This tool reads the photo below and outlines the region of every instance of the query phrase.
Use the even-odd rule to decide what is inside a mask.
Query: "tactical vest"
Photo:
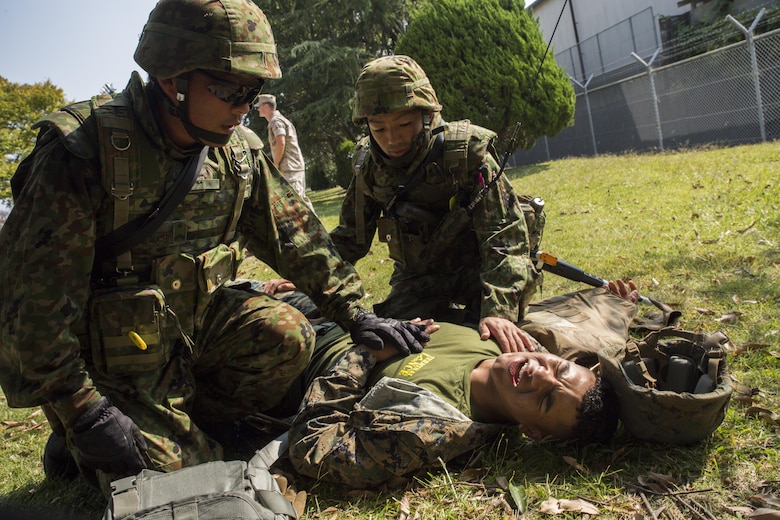
[[[235,278],[243,253],[234,239],[243,203],[251,194],[253,169],[263,144],[253,132],[239,130],[226,148],[211,148],[195,184],[171,215],[138,246],[93,268],[93,281],[87,319],[88,331],[76,331],[91,348],[92,358],[98,370],[111,375],[144,372],[163,366],[178,339],[192,347],[191,336],[200,325],[206,306],[217,288]],[[184,162],[174,160],[152,145],[144,131],[138,128],[127,96],[112,97],[103,95],[66,107],[36,123],[35,127],[53,127],[71,154],[83,159],[99,160],[102,184],[109,197],[109,217],[98,220],[98,238],[129,223],[152,213],[177,175],[183,174]],[[231,167],[221,169],[220,163]]]
[[[467,119],[447,124],[443,133],[444,143],[440,161],[437,166],[422,163],[424,168],[440,168],[449,181],[449,191],[439,198],[449,202],[449,207],[439,208],[439,212],[427,212],[415,207],[404,208],[411,213],[410,220],[415,220],[421,227],[412,231],[400,229],[394,219],[380,219],[378,223],[379,240],[388,243],[390,258],[413,270],[424,270],[431,260],[430,255],[424,255],[425,246],[433,240],[437,228],[449,211],[460,205],[465,206],[471,200],[457,200],[461,197],[473,196],[474,187],[490,180],[478,178],[478,168],[487,153],[497,156],[492,144],[496,136],[494,132],[472,124]],[[365,234],[364,205],[367,194],[378,200],[377,194],[371,193],[365,179],[366,172],[370,159],[370,144],[356,148],[353,164],[356,188],[355,214],[357,243],[363,245]],[[538,249],[545,223],[545,215],[543,209],[532,196],[518,195],[529,233],[530,249]],[[425,195],[419,191],[428,188],[420,185],[411,187],[407,192],[421,199]],[[477,137],[476,142],[484,145],[470,147],[472,137]],[[421,265],[410,265],[418,260]],[[432,162],[436,162],[439,157],[434,157]]]

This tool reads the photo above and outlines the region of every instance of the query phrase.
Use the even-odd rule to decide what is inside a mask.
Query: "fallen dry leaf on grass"
[[[732,397],[732,401],[734,401],[743,405],[753,405],[756,401],[752,396],[748,395],[737,395]]]
[[[319,515],[320,518],[326,518],[329,520],[337,520],[339,516],[339,511],[337,507],[330,506],[321,512]]]
[[[649,479],[670,488],[677,486],[677,482],[672,476],[664,474],[653,472],[648,472],[647,477]]]
[[[487,472],[489,470],[486,468],[469,468],[460,473],[459,478],[461,481],[470,482],[480,482]]]
[[[746,517],[753,512],[753,508],[742,506],[726,506],[725,508],[735,514],[739,514],[743,517]]]
[[[736,311],[733,311],[723,315],[715,320],[716,322],[725,323],[737,323],[740,313]]]
[[[771,494],[763,493],[752,495],[748,498],[753,501],[759,504],[769,506],[776,507],[780,507],[780,499]]]
[[[765,349],[769,347],[769,344],[759,343],[750,343],[743,346],[737,348],[732,352],[736,355],[744,354],[744,353],[752,351]]]
[[[561,514],[567,512],[578,512],[595,515],[599,513],[599,509],[593,504],[581,499],[572,500],[568,499],[557,499],[553,497],[550,497],[541,504],[540,512],[548,514]]]
[[[776,426],[780,425],[780,415],[768,409],[754,406],[752,406],[747,409],[745,413],[746,417],[757,417],[764,421],[767,424],[771,426]]]
[[[562,456],[563,460],[569,465],[582,473],[588,473],[588,470],[578,462],[575,458],[568,456]]]

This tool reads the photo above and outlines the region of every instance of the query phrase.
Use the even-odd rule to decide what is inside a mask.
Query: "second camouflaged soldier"
[[[11,183],[16,203],[0,235],[0,383],[10,407],[42,406],[54,432],[44,453],[44,468],[48,476],[74,476],[74,461],[86,478],[106,492],[108,483],[146,467],[166,472],[222,457],[222,447],[212,435],[230,428],[236,420],[257,411],[273,412],[295,376],[305,368],[314,344],[314,329],[299,311],[245,284],[233,283],[244,248],[293,281],[317,303],[323,314],[349,328],[356,342],[382,347],[382,339],[392,338],[416,352],[427,337],[418,326],[377,317],[357,306],[364,290],[353,268],[339,257],[324,228],[261,152],[260,139],[240,125],[266,80],[281,77],[271,28],[261,9],[246,0],[161,0],[149,16],[134,57],[151,78],[146,85],[135,72],[125,90],[114,99],[104,96],[57,111],[38,124],[41,129],[35,149],[20,165]]]
[[[378,58],[365,65],[356,81],[352,122],[367,125],[368,135],[358,142],[353,157],[355,174],[341,209],[340,224],[330,233],[342,256],[353,264],[369,253],[375,231],[380,241],[385,242],[395,263],[388,299],[374,307],[379,314],[408,318],[431,316],[439,321],[478,323],[483,339],[494,338],[505,351],[525,350],[524,336],[516,326],[535,291],[537,274],[529,260],[529,238],[521,202],[504,176],[491,187],[469,215],[461,209],[469,204],[499,170],[492,144],[497,135],[468,121],[442,122],[441,106],[425,72],[412,58],[398,55]],[[456,213],[462,217],[461,223],[453,222]],[[456,303],[466,312],[452,310]]]

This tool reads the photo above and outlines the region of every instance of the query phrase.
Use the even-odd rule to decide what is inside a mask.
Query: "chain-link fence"
[[[745,41],[670,65],[654,68],[652,61],[646,62],[635,56],[646,72],[609,85],[588,90],[588,83],[576,85],[577,98],[574,125],[566,128],[553,138],[540,138],[532,150],[515,152],[509,165],[531,164],[569,156],[586,156],[601,153],[671,149],[710,143],[733,145],[780,139],[780,29],[753,37],[748,29]]]
[[[659,36],[656,30],[656,19],[652,6],[606,29],[555,55],[556,63],[574,78],[582,78],[592,75],[596,76],[592,87],[604,85],[633,74],[639,73],[642,69],[629,54],[632,51],[642,55],[651,54],[659,45]]]

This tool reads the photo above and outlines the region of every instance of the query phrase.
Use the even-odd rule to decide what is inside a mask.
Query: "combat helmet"
[[[363,124],[368,116],[397,112],[412,108],[419,108],[433,112],[439,112],[442,108],[438,101],[436,94],[424,70],[411,57],[400,55],[379,57],[364,66],[356,82],[352,118],[354,124]]]
[[[238,104],[250,102],[240,96],[256,96],[261,90],[265,80],[280,78],[281,74],[273,35],[269,22],[261,9],[250,0],[160,0],[151,13],[141,35],[134,57],[135,61],[154,78],[162,79],[175,78],[179,106],[175,106],[168,98],[162,98],[170,113],[180,119],[189,135],[201,142],[223,146],[229,141],[230,135],[213,132],[194,125],[191,120],[190,113],[188,73],[197,69],[219,71],[254,78],[257,84],[240,94]]]
[[[252,2],[245,0],[160,0],[151,13],[141,35],[134,57],[135,61],[152,76],[160,78],[171,78],[196,69],[204,69],[228,72],[264,80],[280,78],[281,74],[273,34],[269,23],[263,11]]]

